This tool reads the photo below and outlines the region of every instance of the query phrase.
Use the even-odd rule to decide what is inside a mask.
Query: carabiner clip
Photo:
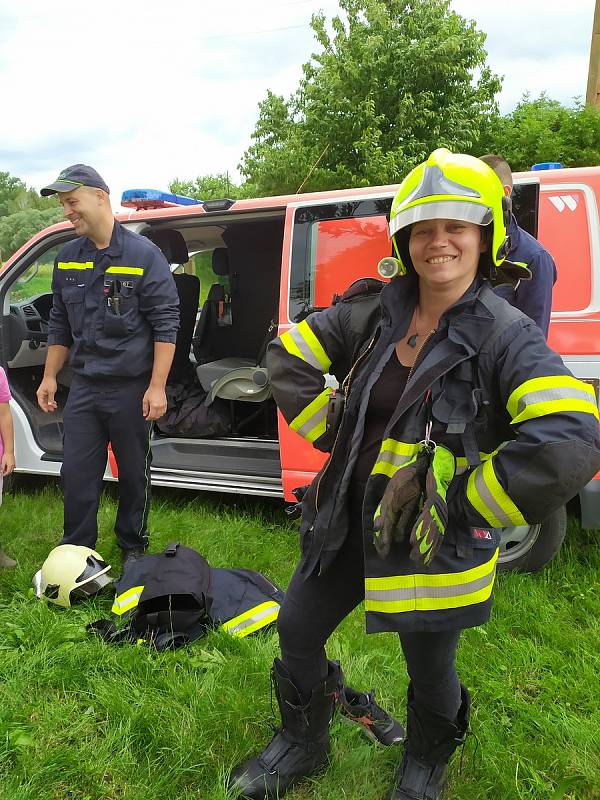
[[[435,451],[437,446],[435,442],[431,438],[431,433],[433,425],[433,421],[429,420],[426,424],[425,431],[425,437],[420,443],[428,452],[431,456]]]
[[[433,426],[433,418],[431,408],[432,393],[430,388],[428,389],[423,399],[423,404],[425,407],[426,414],[425,437],[420,443],[426,448],[430,455],[434,454],[436,447],[436,443],[431,438],[431,434]]]

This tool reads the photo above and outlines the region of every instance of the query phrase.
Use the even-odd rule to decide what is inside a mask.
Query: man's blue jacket
[[[53,302],[50,316],[48,344],[71,348],[70,363],[75,373],[92,378],[135,378],[151,375],[154,357],[154,342],[175,343],[179,324],[178,294],[168,263],[159,249],[145,237],[130,231],[115,222],[109,247],[100,250],[86,237],[80,237],[66,244],[55,259],[52,284]]]
[[[551,312],[553,286],[556,281],[557,273],[553,258],[535,238],[518,226],[514,217],[506,230],[512,243],[508,258],[511,261],[524,264],[531,270],[532,280],[520,281],[516,289],[507,284],[496,287],[496,293],[503,297],[529,317],[539,326],[547,339]]]

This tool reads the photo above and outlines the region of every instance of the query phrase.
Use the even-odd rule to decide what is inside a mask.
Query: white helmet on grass
[[[74,600],[87,598],[96,594],[113,581],[109,566],[97,552],[88,547],[63,543],[51,551],[33,580],[37,598],[44,598],[57,605],[68,608]]]

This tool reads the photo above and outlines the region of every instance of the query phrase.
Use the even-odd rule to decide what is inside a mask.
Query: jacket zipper
[[[342,383],[341,388],[347,394],[349,390],[352,377],[355,370],[359,364],[371,350],[378,336],[374,336],[369,343],[365,350],[354,363],[350,371]],[[339,438],[342,427],[343,413],[330,454],[329,459],[319,479],[316,490],[315,499],[315,512],[318,513],[318,504],[319,492],[321,481],[325,474],[331,462],[334,451]],[[312,531],[314,526],[310,526]]]

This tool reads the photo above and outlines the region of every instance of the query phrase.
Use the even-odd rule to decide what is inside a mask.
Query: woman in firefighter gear
[[[407,701],[407,739],[390,800],[437,800],[443,791],[447,762],[465,738],[469,720],[469,693],[456,674],[455,655],[461,629],[483,624],[490,615],[501,527],[539,523],[574,495],[600,468],[599,410],[591,387],[575,379],[532,321],[493,292],[492,285],[528,277],[522,266],[507,263],[506,208],[501,183],[492,170],[478,159],[439,149],[405,178],[391,206],[390,227],[395,261],[385,260],[398,275],[376,295],[365,281],[351,287],[337,304],[300,322],[269,345],[268,368],[274,396],[290,427],[330,457],[302,499],[301,560],[293,576],[278,621],[281,655],[272,668],[283,724],[265,750],[236,769],[231,781],[247,799],[281,796],[293,783],[325,766],[338,676],[324,649],[328,638],[344,617],[364,599],[368,633],[397,631],[410,678]],[[333,390],[325,385],[326,372],[338,378],[345,406],[336,430],[326,424]]]

